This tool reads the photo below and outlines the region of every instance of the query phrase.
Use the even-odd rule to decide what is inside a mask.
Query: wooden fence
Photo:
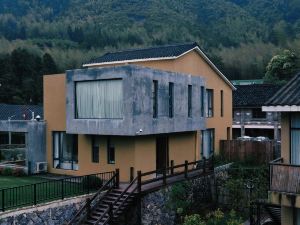
[[[232,161],[253,161],[259,164],[264,163],[268,163],[276,158],[280,157],[280,146],[274,141],[251,141],[231,140],[220,140],[220,152],[223,157],[227,160]]]

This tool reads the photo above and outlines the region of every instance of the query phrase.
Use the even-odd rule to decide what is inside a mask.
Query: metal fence
[[[97,191],[105,182],[109,180],[114,176],[115,172],[107,172],[105,173],[100,173],[82,176],[70,177],[61,179],[53,180],[32,184],[8,188],[0,189],[0,210],[3,211],[24,206],[28,206],[50,201],[52,200],[56,200],[79,195],[86,194]]]

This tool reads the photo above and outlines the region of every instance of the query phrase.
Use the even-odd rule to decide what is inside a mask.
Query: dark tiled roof
[[[100,57],[94,59],[85,64],[103,63],[108,62],[112,62],[130,60],[148,59],[155,58],[161,58],[176,57],[196,47],[199,47],[197,43],[184,43],[186,44],[169,45],[146,48],[136,49],[127,50],[111,53],[107,53]]]
[[[300,73],[299,73],[296,75],[286,84],[273,96],[264,104],[267,106],[277,106],[275,105],[283,106],[287,105],[288,106],[297,105],[295,106],[300,106]]]
[[[11,120],[25,120],[23,119],[30,120],[32,117],[32,111],[34,112],[35,118],[37,115],[41,116],[41,119],[43,119],[43,108],[42,106],[34,105],[16,105],[4,104],[0,104],[0,120],[8,120],[9,117],[11,117]],[[25,114],[25,118],[24,116]]]
[[[233,92],[233,107],[259,107],[263,106],[265,102],[273,96],[273,95],[282,87],[278,85],[264,84],[255,84],[251,85],[237,85],[235,86],[237,90]]]

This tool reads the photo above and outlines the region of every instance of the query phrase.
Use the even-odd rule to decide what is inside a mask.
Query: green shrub
[[[20,168],[15,168],[12,173],[13,176],[20,177],[27,175],[26,174],[24,170]]]
[[[102,187],[103,185],[103,181],[99,178],[97,176],[89,175],[90,176],[85,176],[82,181],[82,183],[85,188],[94,189],[98,189]]]
[[[7,167],[2,170],[2,175],[7,176],[8,176],[12,175],[13,171],[12,168]]]
[[[185,217],[183,225],[205,225],[205,224],[201,218],[200,215],[196,214],[188,216]]]

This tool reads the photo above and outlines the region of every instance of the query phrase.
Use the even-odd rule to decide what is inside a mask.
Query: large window
[[[107,154],[108,164],[114,164],[115,162],[115,147],[110,137],[108,137],[107,142]]]
[[[206,117],[213,117],[214,113],[214,107],[213,109],[214,100],[214,96],[213,89],[207,89],[206,92],[207,101],[206,106]]]
[[[291,138],[290,136],[291,144],[291,164],[300,165],[300,147],[299,149],[300,143],[300,114],[298,113],[293,113],[295,114],[291,114],[291,120],[290,124],[291,128]]]
[[[152,84],[152,96],[153,112],[153,118],[157,118],[158,114],[158,81],[156,80],[154,80]]]
[[[174,83],[170,82],[169,85],[169,117],[172,118],[173,118],[174,114]]]
[[[188,85],[188,117],[192,117],[192,85]]]
[[[202,140],[201,142],[202,152],[201,152],[203,157],[208,158],[214,153],[214,148],[215,134],[215,130],[213,129],[208,129],[203,131],[202,132]]]
[[[122,79],[112,79],[110,80],[100,80],[90,81],[76,82],[76,118],[81,119],[121,119],[123,116],[123,94]]]
[[[99,145],[95,136],[91,136],[91,140],[92,144],[91,142],[92,150],[92,162],[95,163],[99,163]]]
[[[77,141],[78,141],[77,135],[67,134],[65,133],[67,132],[53,132],[53,166],[54,168],[63,169],[74,170],[78,170],[78,145]]]

